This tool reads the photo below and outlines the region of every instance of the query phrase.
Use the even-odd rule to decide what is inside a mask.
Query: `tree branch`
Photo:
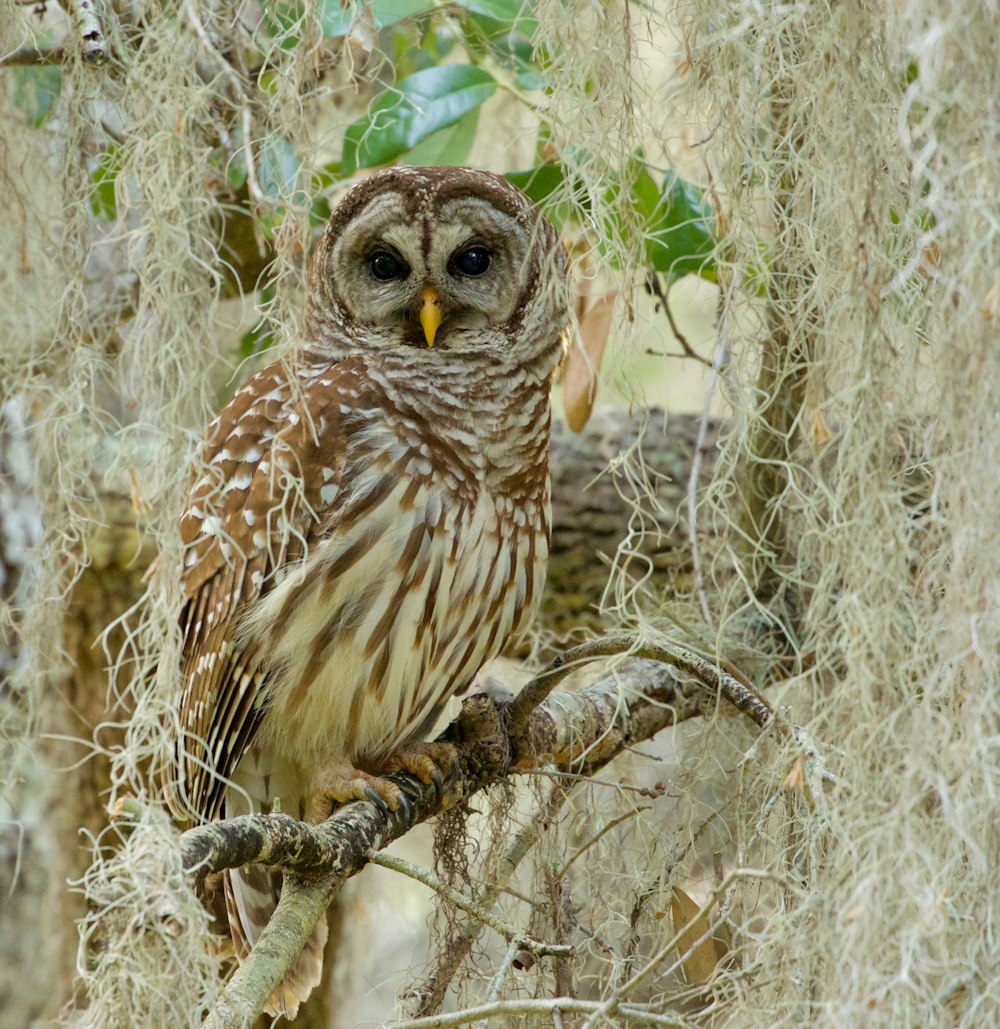
[[[520,932],[491,912],[479,907],[457,890],[451,887],[428,869],[423,869],[395,856],[378,853],[370,855],[370,862],[408,876],[422,883],[446,899],[456,907],[472,915],[483,924],[488,926],[514,946],[515,950],[521,949],[528,950],[540,956],[555,955],[566,957],[575,955],[573,946],[545,943]]]
[[[95,65],[103,64],[108,59],[108,49],[103,30],[98,15],[96,6],[93,0],[61,0],[61,4],[70,20],[79,45],[81,55],[86,62]]]
[[[0,58],[0,66],[30,66],[57,65],[63,63],[66,58],[66,52],[62,46],[46,47],[23,46]]]
[[[509,710],[509,732],[513,743],[523,738],[535,709],[543,702],[554,687],[581,663],[597,658],[627,654],[664,663],[691,675],[729,701],[762,728],[771,720],[773,713],[765,700],[743,677],[739,678],[716,666],[708,656],[670,642],[646,643],[637,637],[622,635],[589,641],[559,655],[511,702]]]
[[[348,876],[337,874],[307,881],[287,872],[283,877],[282,889],[276,909],[254,946],[249,959],[240,965],[227,985],[224,993],[204,1022],[202,1029],[245,1029],[256,1018],[290,966],[307,942],[313,930],[342,886]]]
[[[370,856],[419,823],[506,776],[515,765],[526,766],[548,757],[560,768],[586,773],[600,768],[628,746],[641,742],[667,726],[713,709],[722,695],[760,726],[768,724],[773,716],[768,704],[754,691],[704,657],[671,643],[643,644],[631,636],[588,642],[561,655],[514,700],[499,707],[484,693],[466,699],[461,715],[443,736],[457,747],[457,771],[441,792],[407,775],[392,776],[408,802],[393,814],[367,802],[347,805],[321,825],[311,826],[281,814],[244,816],[191,829],[180,838],[184,865],[198,881],[211,872],[255,862],[284,868],[285,876],[281,900],[264,933],[205,1022],[204,1029],[227,1029],[250,1022],[259,1012],[342,884],[372,860]],[[577,665],[592,658],[631,652],[657,660],[634,662],[590,687],[549,697],[552,688]],[[669,665],[695,676],[696,682],[679,682]]]
[[[485,1018],[501,1016],[529,1016],[554,1018],[559,1013],[584,1015],[593,1013],[601,1007],[600,1002],[567,997],[557,997],[550,999],[522,999],[498,1001],[455,1012],[430,1016],[395,1023],[392,1029],[444,1029],[467,1025]],[[679,1024],[676,1014],[660,1013],[645,1005],[623,1005],[618,1007],[618,1013],[632,1025],[658,1025],[675,1027]]]

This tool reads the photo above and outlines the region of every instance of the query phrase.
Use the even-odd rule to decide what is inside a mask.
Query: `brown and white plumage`
[[[499,176],[462,169],[398,168],[374,176],[349,192],[332,217],[313,259],[305,343],[292,365],[272,364],[245,384],[210,427],[180,527],[185,546],[181,723],[184,730],[175,807],[203,819],[274,808],[305,818],[312,787],[323,769],[376,771],[394,751],[426,733],[449,698],[467,687],[482,666],[528,626],[541,596],[548,546],[548,477],[549,387],[566,318],[561,252],[552,229],[522,194]],[[277,894],[268,873],[252,867],[233,874],[226,889],[237,952],[244,957],[270,915]],[[273,999],[272,1008],[290,1016],[319,978],[319,935]]]

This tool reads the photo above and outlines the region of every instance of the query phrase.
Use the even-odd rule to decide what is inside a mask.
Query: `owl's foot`
[[[432,742],[422,743],[417,742],[404,745],[389,755],[381,764],[381,770],[387,774],[400,771],[406,772],[417,778],[426,785],[434,784],[439,793],[443,793],[445,785],[455,769],[457,761],[457,753],[454,746],[448,743]]]
[[[311,819],[314,823],[328,819],[336,805],[359,801],[371,801],[385,811],[394,812],[402,810],[405,816],[409,816],[409,805],[400,787],[383,776],[404,771],[427,785],[433,784],[441,795],[456,766],[457,756],[454,746],[446,743],[412,743],[405,745],[392,753],[378,765],[381,775],[372,774],[347,765],[327,767],[313,790],[311,806]]]
[[[349,766],[338,766],[326,769],[313,790],[311,808],[312,822],[319,822],[329,818],[333,810],[337,805],[360,801],[371,801],[383,810],[394,812],[406,806],[405,798],[397,785],[386,779]]]

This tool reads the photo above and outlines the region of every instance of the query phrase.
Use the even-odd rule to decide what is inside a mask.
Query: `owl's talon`
[[[377,806],[382,812],[386,814],[390,813],[390,808],[388,803],[376,789],[368,783],[365,783],[364,791],[366,798]]]
[[[387,773],[402,771],[414,776],[426,785],[434,785],[439,795],[443,795],[448,780],[454,772],[457,761],[457,753],[453,745],[446,743],[432,742],[407,744],[390,755],[382,764],[382,770]]]
[[[385,814],[399,811],[402,793],[397,785],[386,779],[349,767],[336,767],[327,769],[313,791],[312,808],[312,818],[313,822],[325,820],[337,805],[360,801],[373,803]]]

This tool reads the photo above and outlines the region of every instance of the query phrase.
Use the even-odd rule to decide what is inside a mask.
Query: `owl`
[[[394,808],[400,791],[379,774],[404,767],[427,779],[434,754],[420,745],[449,699],[467,688],[480,669],[529,626],[541,596],[548,552],[550,387],[568,317],[563,250],[552,227],[524,195],[499,175],[467,169],[398,167],[374,175],[349,191],[331,217],[312,258],[303,338],[292,359],[270,365],[248,381],[208,428],[179,526],[184,543],[180,728],[171,804],[177,814],[202,821],[273,809],[307,819],[317,790],[337,802],[370,796]],[[237,956],[244,959],[274,910],[281,879],[259,866],[227,872],[226,903]],[[319,979],[326,924],[321,924],[267,1007],[290,1018]]]

